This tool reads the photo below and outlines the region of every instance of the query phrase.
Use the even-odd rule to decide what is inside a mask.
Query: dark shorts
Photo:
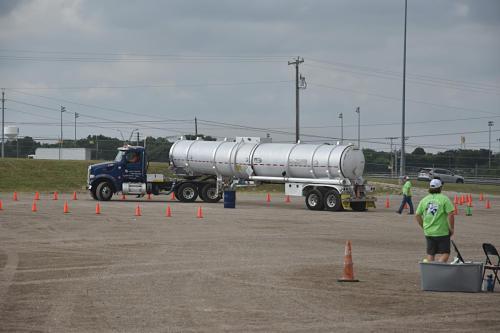
[[[426,236],[427,246],[427,254],[429,255],[442,254],[449,254],[450,252],[450,236],[437,236],[439,237]]]

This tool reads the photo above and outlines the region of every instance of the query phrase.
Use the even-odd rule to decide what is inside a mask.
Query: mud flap
[[[349,200],[351,196],[349,195],[351,194],[341,194],[341,202],[344,209],[350,209],[350,202]]]

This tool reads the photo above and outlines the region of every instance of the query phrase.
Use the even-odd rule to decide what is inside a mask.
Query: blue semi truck
[[[144,196],[145,194],[162,195],[160,194],[168,195],[173,193],[177,199],[183,202],[194,202],[199,196],[203,201],[212,203],[220,201],[221,197],[220,193],[217,189],[216,176],[207,175],[193,176],[186,175],[185,177],[172,179],[166,179],[163,174],[147,174],[148,164],[146,149],[140,146],[133,146],[128,145],[118,148],[118,153],[113,161],[88,166],[87,187],[93,199],[101,201],[107,201],[111,199],[114,194],[119,193],[130,195]]]

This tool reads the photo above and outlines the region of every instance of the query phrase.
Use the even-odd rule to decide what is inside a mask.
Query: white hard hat
[[[432,179],[430,182],[430,188],[440,188],[442,186],[442,182],[438,179]]]

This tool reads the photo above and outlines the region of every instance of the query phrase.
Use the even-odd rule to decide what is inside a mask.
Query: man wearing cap
[[[441,193],[442,187],[442,182],[438,179],[432,179],[429,186],[429,194],[420,201],[416,211],[416,219],[418,223],[423,229],[427,244],[427,261],[434,261],[437,254],[439,262],[447,262],[450,252],[450,238],[454,233],[454,208],[452,203],[449,198]]]
[[[410,210],[409,214],[412,215],[414,214],[414,209],[412,201],[412,197],[411,188],[412,185],[410,181],[408,176],[404,176],[403,178],[404,184],[402,188],[403,195],[403,199],[401,203],[400,207],[396,213],[401,214],[403,210],[406,203],[409,205]]]

